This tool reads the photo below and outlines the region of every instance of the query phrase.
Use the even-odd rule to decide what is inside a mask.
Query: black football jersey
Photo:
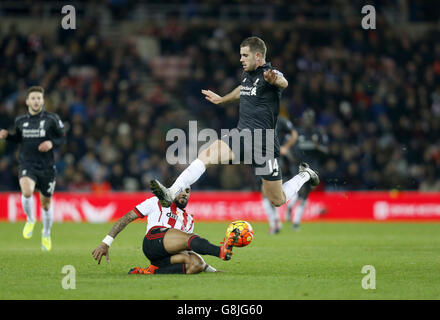
[[[276,128],[276,132],[279,139],[280,144],[282,145],[287,139],[287,138],[295,128],[292,122],[288,119],[282,116],[278,116],[278,118]]]
[[[320,161],[324,158],[326,153],[325,151],[328,147],[328,136],[316,127],[312,128],[305,128],[301,127],[297,129],[298,133],[298,139],[296,144],[294,148],[294,153],[298,159],[302,162],[307,162],[311,165],[314,164],[315,168]]]
[[[65,139],[64,125],[58,116],[54,113],[43,111],[36,115],[25,114],[16,118],[14,127],[15,133],[9,134],[7,140],[15,142],[20,144],[19,157],[19,164],[21,165],[30,167],[38,170],[42,170],[50,168],[54,168],[54,148],[63,143]],[[47,152],[40,152],[37,147],[46,140],[50,140],[53,144],[53,148]]]
[[[269,84],[264,78],[264,72],[272,68],[269,62],[250,72],[243,72],[240,94],[239,121],[237,127],[240,129],[275,129],[279,112],[281,95],[282,89],[276,86]],[[275,70],[275,72],[280,72]]]

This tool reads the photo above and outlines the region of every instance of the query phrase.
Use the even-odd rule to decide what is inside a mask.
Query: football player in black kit
[[[298,127],[298,141],[293,150],[294,164],[299,161],[305,161],[310,164],[315,168],[320,168],[322,163],[329,151],[328,148],[328,138],[326,134],[320,130],[320,128],[315,125],[315,113],[312,109],[304,111],[302,118],[302,126]],[[293,230],[299,230],[300,223],[307,204],[308,195],[311,191],[311,187],[307,183],[299,190],[298,194],[289,201],[286,214],[286,221],[291,221],[291,214],[295,205],[298,204],[295,209],[293,220]],[[291,171],[294,172],[296,168],[292,165]]]
[[[298,174],[283,184],[279,164],[280,148],[278,139],[275,132],[279,111],[281,94],[288,84],[282,73],[272,68],[271,63],[266,61],[266,46],[263,40],[257,37],[249,37],[240,44],[240,60],[244,71],[242,77],[241,84],[232,91],[224,96],[220,96],[210,90],[201,90],[207,100],[215,104],[221,104],[239,101],[239,119],[237,128],[232,130],[229,134],[215,141],[206,149],[200,152],[199,156],[182,172],[171,187],[167,188],[156,180],[151,181],[151,188],[153,192],[160,200],[163,206],[170,206],[181,188],[188,187],[199,179],[208,166],[215,164],[241,163],[250,164],[254,167],[256,175],[261,178],[263,195],[268,198],[272,205],[279,207],[295,196],[299,189],[306,183],[316,186],[319,182],[319,176],[305,163],[300,163]],[[250,135],[252,140],[247,139]],[[263,153],[267,155],[263,158]]]
[[[57,115],[44,110],[44,89],[38,86],[34,86],[27,89],[26,100],[28,111],[25,115],[19,116],[15,119],[14,130],[16,132],[10,133],[4,129],[0,130],[0,139],[5,139],[20,144],[19,159],[19,180],[22,196],[22,206],[28,218],[23,230],[23,237],[28,240],[32,237],[36,219],[34,210],[33,195],[36,188],[40,190],[40,198],[42,209],[42,220],[43,224],[42,239],[42,251],[50,251],[52,247],[50,233],[53,220],[53,211],[51,205],[51,197],[55,189],[56,177],[53,149],[63,143],[65,138],[63,123]]]

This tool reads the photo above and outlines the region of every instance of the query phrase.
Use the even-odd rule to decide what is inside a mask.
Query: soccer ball
[[[247,222],[242,220],[238,220],[233,222],[228,225],[226,232],[226,237],[228,237],[231,232],[235,229],[238,229],[240,234],[239,235],[238,239],[234,244],[234,246],[241,247],[248,246],[246,245],[250,244],[253,239],[254,234],[252,226]]]

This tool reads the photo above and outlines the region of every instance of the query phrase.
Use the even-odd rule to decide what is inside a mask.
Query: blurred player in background
[[[10,133],[4,129],[0,130],[0,139],[4,139],[20,144],[19,159],[19,182],[22,195],[21,202],[27,217],[27,221],[23,230],[23,237],[29,240],[32,236],[36,220],[34,209],[33,194],[35,189],[39,189],[42,209],[42,220],[43,224],[42,239],[42,251],[50,251],[52,247],[51,236],[50,236],[53,219],[53,210],[51,204],[51,198],[55,190],[56,178],[56,171],[54,159],[54,148],[62,144],[65,140],[64,126],[58,115],[48,112],[44,110],[44,89],[39,86],[34,86],[27,89],[26,100],[28,111],[25,115],[19,116],[15,119],[14,129],[15,133]]]
[[[135,267],[130,270],[128,274],[193,274],[203,272],[217,272],[217,270],[206,263],[199,254],[214,256],[226,261],[231,258],[233,245],[239,234],[233,231],[221,246],[212,245],[209,241],[194,234],[194,218],[185,211],[190,195],[190,187],[180,191],[170,207],[162,207],[157,197],[152,197],[147,199],[117,221],[102,242],[92,253],[93,257],[99,263],[104,255],[109,262],[109,248],[115,237],[131,222],[139,218],[148,217],[146,234],[143,240],[143,252],[152,264],[148,268]]]
[[[276,127],[277,136],[280,142],[280,153],[281,157],[280,166],[282,169],[285,165],[284,161],[285,162],[289,163],[293,160],[291,155],[290,150],[295,144],[297,140],[298,134],[291,121],[283,116],[278,116],[278,119]],[[276,234],[281,230],[282,224],[277,211],[276,207],[271,203],[267,197],[265,197],[263,193],[263,207],[267,215],[269,224],[269,234]]]
[[[298,128],[298,141],[293,150],[296,161],[290,170],[295,171],[299,161],[305,161],[310,164],[319,171],[319,169],[329,151],[328,148],[328,136],[321,131],[315,124],[315,112],[312,110],[307,110],[303,113],[302,120],[302,126]],[[286,221],[290,221],[292,210],[296,204],[298,204],[294,213],[293,224],[293,229],[298,230],[300,225],[301,219],[306,208],[308,195],[312,189],[308,184],[304,184],[297,194],[289,201],[286,214]]]
[[[319,183],[319,176],[305,163],[301,163],[298,174],[283,184],[281,171],[279,166],[280,150],[279,142],[275,130],[279,113],[281,93],[289,85],[282,73],[272,68],[271,62],[266,62],[266,46],[263,40],[257,37],[248,37],[240,45],[240,59],[243,69],[241,84],[224,96],[220,96],[210,90],[201,90],[207,100],[215,104],[221,104],[239,101],[239,120],[236,128],[229,134],[214,142],[197,157],[179,176],[170,188],[166,188],[157,180],[152,181],[152,191],[160,200],[164,206],[170,206],[177,193],[175,191],[190,186],[200,178],[209,166],[220,163],[225,160],[232,161],[237,158],[241,164],[246,157],[251,158],[255,173],[261,180],[263,193],[275,207],[281,206],[293,197],[305,183],[315,186]],[[252,134],[257,131],[263,132],[263,136],[272,133],[272,140],[267,141],[264,137],[261,142],[253,138],[251,143],[242,142],[242,134]],[[233,142],[237,137],[240,142],[239,150],[233,150]],[[262,159],[263,152],[269,159]]]

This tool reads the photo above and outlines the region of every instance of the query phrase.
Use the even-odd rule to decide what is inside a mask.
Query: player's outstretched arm
[[[295,129],[291,130],[291,131],[289,140],[284,143],[280,148],[280,153],[281,155],[285,155],[287,154],[289,149],[296,143],[298,137],[298,133]]]
[[[122,217],[117,221],[115,223],[110,231],[98,247],[93,250],[92,255],[94,259],[98,261],[98,264],[100,264],[102,257],[105,256],[108,263],[109,261],[109,248],[115,237],[130,223],[135,220],[139,217],[134,211],[130,211]]]
[[[240,93],[241,85],[237,86],[234,90],[222,97],[215,93],[210,90],[201,90],[202,94],[204,94],[206,99],[212,103],[217,104],[222,104],[237,101],[240,99]]]

